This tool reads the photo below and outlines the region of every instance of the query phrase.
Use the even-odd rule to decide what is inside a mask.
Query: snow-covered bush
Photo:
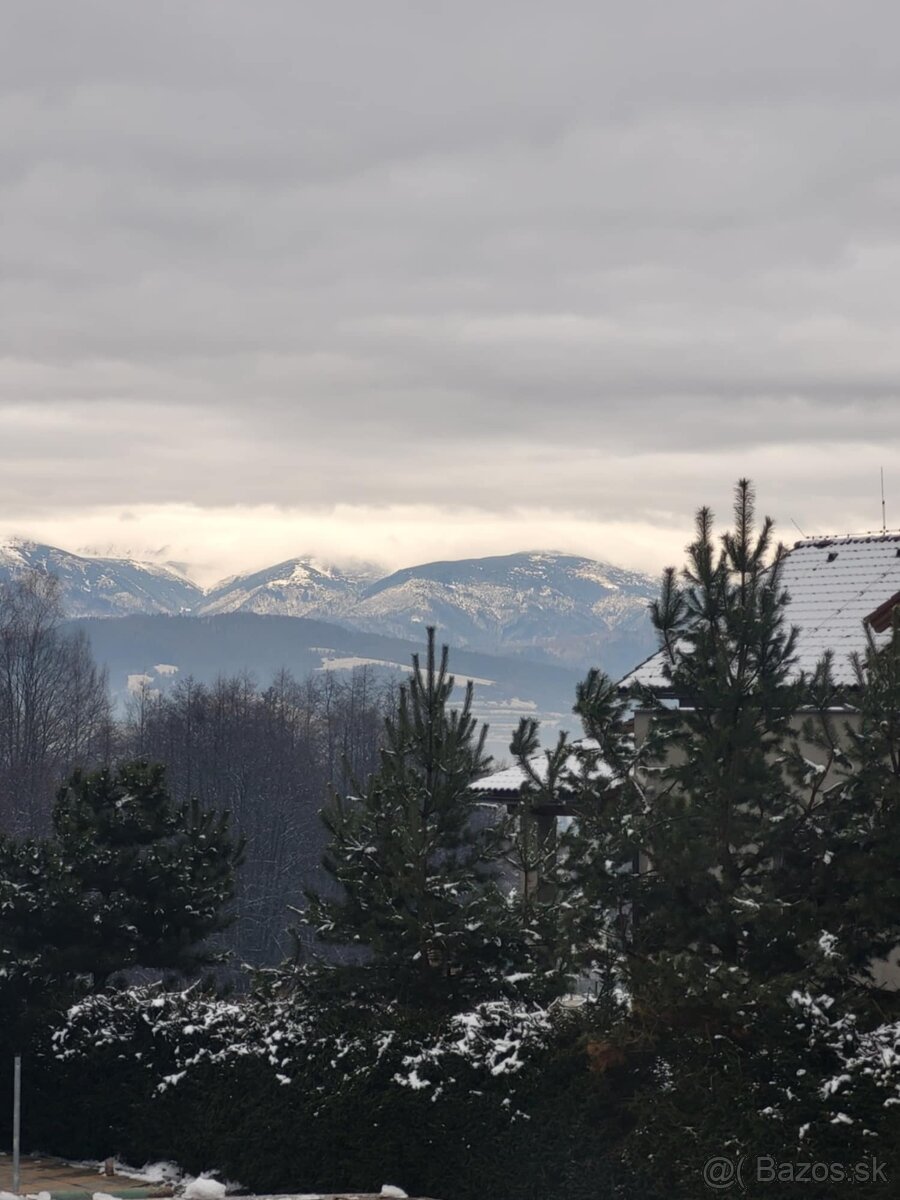
[[[882,1166],[877,1179],[868,1181],[867,1197],[894,1196],[900,1163],[900,1024],[881,1021],[870,1011],[868,1027],[852,1006],[824,995],[797,992],[742,1004],[729,1024],[713,1010],[699,1013],[691,1024],[660,1026],[653,1041],[637,1045],[625,1069],[634,1124],[622,1148],[624,1159],[639,1178],[667,1180],[671,1197],[694,1197],[706,1162],[723,1157],[746,1164],[748,1182],[757,1161],[839,1163],[844,1170],[874,1158]],[[816,1190],[817,1200],[843,1195],[847,1185],[839,1170]]]
[[[547,1195],[564,1179],[567,1197],[593,1196],[611,1171],[606,1123],[613,1109],[604,1080],[592,1072],[585,1046],[586,1010],[543,1009],[506,1000],[478,1004],[465,1011],[436,1014],[389,1005],[368,1005],[360,996],[338,1006],[301,998],[253,997],[218,999],[193,991],[167,992],[152,987],[90,997],[70,1010],[31,1067],[31,1137],[41,1149],[100,1158],[116,1153],[133,1162],[170,1157],[193,1173],[214,1169],[257,1192],[377,1190],[385,1179],[399,1180],[410,1194],[452,1195],[459,1200],[484,1194],[517,1200]]]
[[[501,1000],[483,1003],[466,1012],[446,1015],[434,1024],[424,1026],[404,1019],[388,1007],[356,1028],[334,1031],[326,1013],[288,1001],[222,1000],[186,992],[166,993],[150,987],[91,997],[70,1009],[63,1025],[52,1034],[53,1055],[61,1062],[76,1063],[102,1052],[125,1061],[138,1058],[158,1095],[214,1068],[228,1068],[241,1060],[252,1060],[270,1071],[273,1082],[285,1087],[301,1077],[307,1094],[327,1104],[331,1095],[377,1070],[388,1086],[427,1091],[432,1102],[483,1075],[487,1079],[518,1074],[549,1043],[563,1016]]]
[[[795,992],[791,998],[790,1005],[797,1018],[797,1028],[804,1033],[811,1052],[825,1050],[829,1057],[832,1069],[816,1080],[821,1106],[821,1121],[833,1126],[852,1126],[862,1138],[879,1140],[884,1113],[900,1107],[900,1021],[880,1022],[867,1029],[862,1027],[856,1014],[846,1009],[829,996]]]

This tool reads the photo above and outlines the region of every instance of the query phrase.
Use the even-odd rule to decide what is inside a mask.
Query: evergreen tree
[[[795,994],[823,995],[858,1028],[879,1021],[896,1000],[866,986],[872,957],[897,945],[900,739],[900,648],[870,644],[852,702],[860,711],[848,727],[847,699],[834,684],[828,658],[806,679],[799,674],[783,576],[784,550],[773,544],[771,520],[755,525],[752,487],[742,480],[736,489],[735,526],[715,544],[712,513],[702,508],[684,572],[667,571],[652,617],[660,638],[666,698],[642,690],[630,698],[650,726],[643,744],[630,747],[620,697],[603,677],[588,678],[578,702],[610,770],[582,787],[577,836],[568,858],[580,895],[586,962],[616,972],[629,1002],[620,1019],[595,1045],[597,1061],[618,1076],[616,1084],[636,1123],[627,1155],[672,1180],[672,1195],[695,1195],[703,1160],[716,1153],[797,1152],[798,1128],[813,1129],[824,1111],[819,1082],[805,1081],[829,1057],[811,1048],[790,1007]],[[861,1131],[820,1120],[818,1153],[831,1159],[862,1151]],[[792,1130],[778,1129],[772,1114],[803,1113]]]
[[[633,762],[633,739],[627,718],[627,703],[614,683],[599,670],[591,670],[585,681],[577,686],[574,712],[581,720],[585,738],[571,742],[566,731],[561,731],[554,746],[540,754],[539,725],[533,718],[522,718],[509,747],[524,776],[519,798],[509,823],[510,831],[506,856],[523,882],[518,908],[523,929],[528,931],[535,971],[541,974],[547,989],[557,994],[588,982],[594,993],[616,986],[609,956],[599,952],[606,944],[597,942],[597,927],[607,924],[608,912],[591,904],[584,886],[586,876],[592,874],[597,845],[590,833],[598,813],[607,809],[611,795],[626,782]]]
[[[469,789],[490,767],[484,748],[487,730],[472,715],[473,687],[469,682],[461,706],[450,707],[455,681],[448,671],[447,647],[437,661],[434,630],[429,628],[425,664],[415,655],[409,683],[400,688],[396,709],[387,719],[380,765],[365,785],[347,798],[335,794],[322,817],[331,839],[323,864],[336,887],[329,893],[311,892],[304,920],[320,941],[349,948],[352,964],[342,968],[345,980],[365,979],[369,996],[395,996],[409,1003],[431,1004],[502,991],[502,977],[514,955],[515,923],[496,875],[502,847],[501,829],[485,813]]]
[[[165,786],[162,767],[138,762],[86,775],[77,772],[58,794],[53,812],[53,837],[45,840],[0,841],[0,975],[3,979],[3,1008],[21,1013],[25,1004],[73,997],[82,988],[103,989],[113,974],[135,967],[186,974],[222,959],[208,942],[229,923],[228,907],[243,846],[230,835],[227,817],[192,805],[174,806]]]
[[[735,526],[715,547],[712,512],[702,509],[681,581],[670,568],[651,614],[664,655],[663,676],[677,708],[646,692],[635,699],[652,713],[648,740],[633,752],[633,767],[619,787],[583,812],[583,827],[591,849],[580,858],[584,886],[595,915],[607,914],[606,938],[621,956],[634,999],[657,1015],[674,1004],[683,1015],[692,1002],[707,1019],[710,1005],[746,998],[748,986],[806,978],[811,959],[816,959],[826,899],[818,876],[829,824],[825,780],[831,766],[808,763],[801,752],[801,738],[838,740],[829,714],[836,696],[826,664],[808,681],[796,673],[796,631],[787,622],[789,598],[782,583],[784,549],[772,545],[772,521],[755,530],[752,488],[742,480],[736,490]],[[621,757],[623,743],[614,723],[598,732],[609,754]],[[805,704],[809,713],[805,731],[796,719]]]
[[[890,627],[881,638],[867,625],[865,653],[854,658],[856,682],[846,699],[854,711],[845,726],[838,753],[844,774],[843,784],[830,794],[824,830],[827,843],[820,857],[820,893],[828,897],[832,954],[842,959],[859,982],[878,983],[876,961],[892,956],[900,944],[900,607],[894,608]]]
[[[71,998],[75,990],[74,981],[59,973],[61,965],[55,958],[48,931],[55,930],[55,937],[63,942],[70,932],[79,897],[58,856],[47,841],[18,841],[0,836],[0,1045],[4,1050],[21,1053],[28,1044],[31,1031],[39,1026],[59,1001]]]

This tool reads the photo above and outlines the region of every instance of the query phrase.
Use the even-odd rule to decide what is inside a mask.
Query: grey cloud
[[[0,504],[16,516],[53,506],[203,504],[453,503],[462,495],[491,515],[531,495],[562,512],[659,520],[737,469],[759,476],[787,508],[856,519],[874,461],[899,449],[900,76],[895,63],[900,14],[893,4],[831,2],[506,3],[308,5],[227,1],[142,5],[31,0],[14,5],[0,59]],[[833,486],[819,491],[816,474],[827,463]]]

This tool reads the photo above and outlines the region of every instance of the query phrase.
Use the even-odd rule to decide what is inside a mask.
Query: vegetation
[[[784,551],[772,545],[770,520],[755,529],[752,490],[744,480],[737,487],[734,528],[715,545],[711,512],[701,509],[683,573],[667,572],[653,617],[663,651],[665,688],[677,706],[648,693],[635,695],[648,735],[628,752],[622,709],[606,684],[594,676],[580,695],[602,758],[620,769],[582,789],[568,860],[581,904],[586,958],[617,978],[628,1001],[594,1050],[611,1073],[634,1122],[619,1151],[638,1178],[671,1180],[672,1195],[695,1195],[705,1161],[724,1153],[753,1162],[759,1156],[849,1161],[892,1144],[897,1125],[890,1104],[852,1115],[823,1101],[853,1056],[839,1038],[815,1032],[809,1009],[828,1012],[844,1034],[880,1030],[870,1046],[891,1036],[898,995],[877,989],[875,960],[900,941],[896,920],[896,882],[900,859],[897,819],[895,722],[887,714],[900,712],[897,642],[882,651],[872,643],[854,697],[839,696],[825,660],[808,679],[796,672],[795,640],[781,574]]]
[[[336,793],[322,817],[331,839],[323,863],[334,885],[328,892],[312,891],[302,920],[320,942],[345,947],[343,968],[325,973],[329,990],[342,983],[405,1006],[443,1006],[546,990],[550,974],[535,970],[534,932],[514,881],[503,875],[513,843],[507,823],[495,812],[486,812],[470,788],[489,770],[490,760],[484,753],[485,732],[472,715],[472,684],[467,685],[460,707],[451,707],[456,680],[449,674],[447,647],[437,660],[434,629],[429,629],[425,665],[415,655],[409,685],[400,688],[395,710],[386,718],[379,768],[348,798]]]
[[[757,524],[751,485],[739,483],[732,530],[716,539],[710,510],[701,509],[683,572],[667,571],[652,615],[663,657],[664,692],[624,694],[599,671],[589,672],[574,702],[586,737],[540,752],[537,725],[523,720],[511,744],[526,778],[514,818],[487,820],[468,789],[489,767],[469,688],[454,706],[454,681],[430,631],[426,658],[396,695],[356,691],[335,725],[322,720],[321,700],[285,678],[265,693],[240,680],[209,690],[183,685],[167,698],[139,697],[120,741],[169,759],[185,797],[170,803],[159,770],[141,765],[74,778],[56,802],[52,838],[0,842],[0,943],[7,986],[76,977],[90,985],[83,1003],[31,1029],[37,1118],[28,1136],[45,1149],[146,1158],[176,1155],[188,1169],[217,1167],[255,1191],[343,1187],[376,1190],[387,1180],[424,1193],[518,1199],[550,1195],[696,1199],[710,1158],[745,1163],[744,1194],[765,1197],[773,1181],[756,1164],[816,1162],[840,1167],[815,1180],[817,1197],[839,1196],[852,1176],[871,1197],[894,1195],[900,1164],[900,993],[881,988],[886,959],[900,942],[900,623],[858,659],[856,687],[838,690],[827,658],[807,678],[799,674],[782,562],[770,519]],[[187,805],[187,796],[233,798],[261,876],[270,853],[287,866],[270,892],[238,892],[239,914],[262,911],[270,924],[302,857],[264,822],[303,791],[296,755],[319,787],[323,732],[347,754],[323,817],[324,875],[309,884],[294,958],[256,974],[237,999],[198,989],[112,988],[112,974],[129,966],[190,971],[212,960],[240,849],[227,826]],[[287,822],[292,837],[314,845],[301,821]]]
[[[218,939],[218,949],[230,951],[236,961],[269,966],[283,958],[291,943],[286,934],[290,905],[302,904],[304,886],[316,878],[325,840],[317,815],[329,786],[343,787],[349,771],[364,779],[376,763],[384,713],[392,695],[363,667],[345,679],[325,672],[301,683],[283,671],[264,689],[250,677],[224,678],[207,687],[187,677],[164,692],[142,687],[134,694],[124,719],[114,719],[105,676],[94,664],[87,640],[64,626],[56,579],[35,571],[0,587],[0,834],[13,839],[46,837],[51,830],[56,792],[72,774],[139,761],[165,764],[167,787],[176,806],[199,802],[201,808],[229,810],[235,833],[246,841],[246,851],[231,909],[235,921]]]
[[[231,836],[226,815],[202,811],[197,804],[174,806],[165,787],[162,767],[135,763],[85,776],[77,773],[59,793],[53,813],[53,836],[45,839],[0,839],[0,1022],[21,1041],[24,1032],[45,1010],[107,987],[112,976],[134,968],[189,975],[222,959],[208,945],[210,938],[229,924],[228,906],[243,845]]]
[[[0,832],[23,836],[47,833],[53,794],[66,774],[76,767],[98,765],[111,755],[112,723],[105,675],[95,667],[85,636],[64,631],[58,583],[52,576],[34,571],[11,583],[0,584]]]

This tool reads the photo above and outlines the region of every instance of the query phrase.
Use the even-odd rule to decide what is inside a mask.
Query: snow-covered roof
[[[511,766],[487,776],[470,786],[470,791],[482,794],[515,796],[519,794],[526,777],[525,772],[517,763]],[[542,751],[529,760],[536,774],[542,781],[546,781],[548,764],[546,754]],[[583,760],[574,754],[567,759],[565,770],[576,775],[580,773],[583,767]],[[613,773],[606,763],[598,762],[590,773],[590,777],[600,776],[609,778]],[[588,750],[598,750],[598,743],[593,739],[580,739],[572,744]]]
[[[850,685],[854,679],[849,657],[854,653],[863,651],[865,646],[864,620],[900,590],[900,534],[809,539],[796,542],[785,560],[783,580],[792,601],[787,609],[787,621],[799,628],[797,671],[810,672],[828,649],[833,653],[835,680]],[[636,683],[664,689],[663,656],[659,651],[620,681],[623,687]]]

